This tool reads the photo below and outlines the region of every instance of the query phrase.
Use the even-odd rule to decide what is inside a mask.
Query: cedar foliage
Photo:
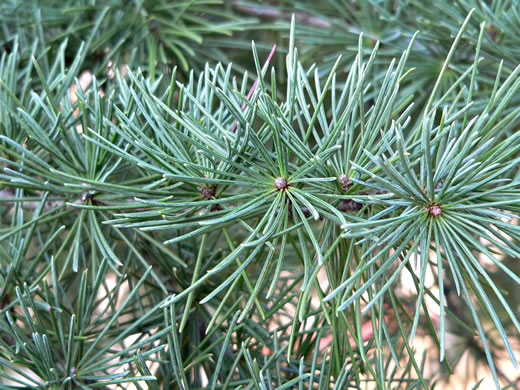
[[[447,388],[464,370],[468,386],[518,387],[517,361],[520,325],[519,321],[520,101],[520,3],[516,0],[491,1],[347,0],[296,1],[123,0],[3,0],[0,13],[0,388],[345,389],[349,388],[410,389]]]

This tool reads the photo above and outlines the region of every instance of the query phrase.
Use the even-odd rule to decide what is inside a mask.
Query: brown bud
[[[428,214],[432,217],[438,217],[442,214],[442,210],[441,206],[434,203],[427,207],[428,211]]]
[[[286,179],[282,177],[277,177],[274,182],[274,186],[277,190],[282,191],[287,189],[289,185]]]
[[[346,186],[350,180],[349,177],[344,174],[341,174],[338,179],[340,183],[344,186]]]
[[[215,196],[216,190],[216,186],[214,185],[212,186],[207,186],[199,187],[198,189],[200,193],[202,198],[206,200],[209,200]]]
[[[348,191],[352,186],[352,182],[351,184],[350,179],[347,175],[343,174],[341,174],[338,179],[338,180],[341,185],[344,192]]]

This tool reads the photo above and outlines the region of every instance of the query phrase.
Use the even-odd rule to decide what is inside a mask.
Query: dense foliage
[[[394,388],[516,388],[520,379],[516,360],[520,350],[520,255],[518,215],[520,211],[520,1],[339,0],[299,1],[130,0],[3,0],[0,7],[0,388],[304,389]]]

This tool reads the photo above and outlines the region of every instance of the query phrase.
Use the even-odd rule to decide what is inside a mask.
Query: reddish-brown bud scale
[[[215,186],[211,186],[209,187],[202,187],[198,188],[202,198],[208,200],[214,197],[216,192],[216,188]]]
[[[277,177],[274,182],[274,186],[277,190],[282,191],[288,188],[288,183],[286,179],[282,177]]]
[[[348,176],[344,174],[341,174],[338,179],[340,183],[344,186],[346,186],[349,182],[350,180]]]
[[[428,211],[428,214],[432,217],[439,217],[442,213],[442,209],[440,205],[434,204],[432,204],[427,207]]]

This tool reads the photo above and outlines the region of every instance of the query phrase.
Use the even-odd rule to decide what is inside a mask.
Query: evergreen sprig
[[[311,389],[382,388],[434,388],[443,379],[433,371],[432,355],[452,374],[459,359],[450,336],[464,336],[477,357],[485,360],[496,388],[514,386],[514,379],[500,367],[501,349],[516,368],[520,327],[518,316],[519,198],[519,61],[514,44],[517,18],[513,0],[486,5],[469,1],[435,4],[412,1],[321,1],[311,4],[287,0],[261,6],[241,1],[226,3],[198,1],[156,1],[99,3],[32,1],[25,7],[12,0],[3,6],[0,70],[0,378],[1,388],[88,388],[95,387]],[[224,53],[208,35],[235,32],[252,24],[251,16],[275,18],[273,32],[252,29],[260,40],[273,33],[279,40],[269,55],[253,42],[250,58],[238,67],[210,61],[245,57],[244,52]],[[421,355],[414,350],[420,337],[434,346]],[[402,275],[410,277],[411,296],[402,292]],[[87,86],[81,79],[85,71],[92,77]],[[39,40],[27,40],[34,30]]]

